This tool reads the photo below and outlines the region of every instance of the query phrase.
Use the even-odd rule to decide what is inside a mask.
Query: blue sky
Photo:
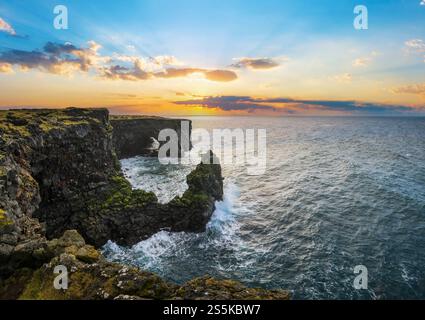
[[[300,99],[322,99],[362,100],[421,106],[425,95],[421,90],[425,72],[425,47],[421,47],[425,38],[425,5],[420,5],[421,0],[370,0],[364,1],[338,0],[293,0],[289,1],[277,0],[260,1],[246,0],[211,1],[201,0],[152,0],[102,1],[64,0],[59,3],[68,7],[69,21],[69,30],[54,30],[53,25],[53,9],[57,1],[12,0],[0,2],[0,16],[14,31],[16,35],[0,32],[0,53],[10,50],[33,51],[42,51],[47,42],[62,44],[69,43],[79,48],[87,47],[87,41],[94,41],[102,47],[96,53],[102,56],[122,55],[145,58],[161,56],[172,56],[181,61],[178,68],[197,68],[186,74],[191,78],[195,72],[201,73],[199,84],[187,83],[179,78],[180,82],[174,82],[174,77],[154,74],[154,78],[165,78],[160,85],[158,80],[143,81],[136,88],[134,83],[120,86],[119,90],[127,94],[143,91],[162,96],[165,101],[170,99],[165,91],[180,91],[193,96],[252,96],[254,92],[262,97],[288,97]],[[226,70],[242,57],[273,59],[278,62],[279,68],[256,71],[248,70],[233,70],[235,77],[220,78],[215,84],[206,83],[203,78],[212,79],[211,70]],[[361,31],[353,29],[353,8],[359,4],[367,6],[369,14],[369,29]],[[5,83],[12,78],[26,83],[30,82],[28,74],[20,75],[20,71],[14,69],[13,75],[0,73],[0,81]],[[384,90],[392,90],[392,94],[387,96],[378,87],[378,82]],[[123,83],[123,74],[113,74],[115,78]],[[406,44],[413,40],[423,42],[412,42],[415,46],[406,48]],[[14,100],[10,98],[0,104],[8,105]],[[108,90],[107,85],[99,85],[99,90]],[[54,81],[46,74],[44,81]],[[62,86],[70,85],[68,77]],[[29,72],[40,72],[39,67]],[[16,89],[20,86],[16,83],[12,89]],[[68,95],[70,90],[63,89]]]
[[[117,35],[138,46],[140,50],[153,55],[166,51],[170,54],[199,55],[229,56],[240,55],[265,55],[277,53],[280,49],[290,53],[293,44],[297,45],[300,40],[323,38],[344,38],[348,37],[362,41],[388,40],[387,36],[391,36],[391,41],[404,40],[408,38],[425,38],[425,7],[421,8],[419,4],[420,0],[376,0],[360,1],[342,0],[338,1],[330,0],[288,1],[276,0],[261,1],[245,0],[213,1],[201,0],[128,0],[124,2],[118,1],[85,0],[59,1],[69,8],[69,31],[59,31],[52,28],[53,7],[59,3],[54,0],[14,0],[0,3],[0,15],[7,18],[19,34],[30,36],[26,41],[15,38],[2,38],[2,46],[26,49],[32,49],[52,40],[82,43],[90,39],[104,43],[105,48],[114,51],[123,49],[111,41],[106,43],[112,35]],[[370,20],[369,24],[370,30],[364,33],[354,30],[352,26],[353,16],[352,8],[359,3],[368,6]],[[272,49],[268,45],[275,40],[282,41]],[[181,43],[189,44],[189,47],[182,48]],[[188,53],[189,49],[197,49],[192,53]]]

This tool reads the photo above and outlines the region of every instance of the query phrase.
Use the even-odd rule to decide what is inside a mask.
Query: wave
[[[121,164],[124,175],[130,182],[134,189],[142,189],[146,191],[150,191],[155,193],[160,203],[167,203],[177,196],[182,196],[183,194],[188,188],[186,180],[186,176],[193,170],[194,166],[184,165],[162,165],[157,158],[151,157],[144,157],[140,156],[137,157],[121,160]]]
[[[206,249],[220,251],[230,247],[234,248],[240,241],[236,234],[239,227],[234,215],[235,209],[235,205],[240,195],[239,189],[234,183],[227,183],[225,187],[223,201],[216,202],[216,208],[206,228],[206,232],[199,234],[182,232],[176,233],[165,231],[158,232],[147,240],[142,241],[130,248],[126,248],[118,245],[110,240],[103,248],[103,253],[108,260],[131,264],[153,272],[156,272],[166,277],[169,270],[174,270],[172,262],[178,260],[190,260],[198,254],[202,256]]]

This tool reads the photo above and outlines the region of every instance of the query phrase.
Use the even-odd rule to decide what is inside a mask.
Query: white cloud
[[[371,61],[371,58],[365,57],[367,58],[358,58],[353,61],[353,66],[356,67],[364,67],[369,65]]]
[[[417,54],[421,54],[425,53],[425,42],[421,39],[412,39],[405,42],[405,50],[409,55],[410,53]],[[424,6],[425,4],[425,0],[423,0]],[[425,61],[425,54],[424,56],[424,63]]]
[[[420,4],[421,6],[425,6],[425,0],[422,0]]]
[[[373,51],[367,56],[358,58],[353,61],[352,64],[355,67],[365,67],[369,65],[373,62],[375,58],[379,56],[379,52],[375,51]]]
[[[408,52],[420,53],[425,52],[425,42],[421,39],[412,39],[405,42],[406,50],[407,48]]]
[[[342,83],[351,83],[353,78],[351,74],[349,73],[343,73],[345,74],[336,75],[330,78],[333,80]]]
[[[16,35],[16,33],[12,26],[0,17],[0,32],[5,32],[11,35]]]
[[[182,64],[177,58],[173,56],[161,55],[153,57],[146,58],[134,55],[126,55],[115,53],[113,55],[113,59],[122,62],[130,63],[135,64],[136,62],[138,66],[145,71],[165,71],[166,67],[175,66],[181,66]]]

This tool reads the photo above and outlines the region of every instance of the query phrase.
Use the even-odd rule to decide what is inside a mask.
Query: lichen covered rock
[[[110,121],[114,129],[113,142],[118,158],[120,159],[133,157],[138,155],[151,156],[157,156],[157,151],[152,146],[153,139],[157,139],[161,130],[166,129],[173,129],[177,134],[179,139],[178,143],[180,155],[189,150],[191,143],[190,139],[192,124],[191,120],[179,119],[169,119],[161,117],[147,116],[111,116]],[[182,125],[183,120],[188,127],[187,135],[182,134]],[[159,144],[164,143],[159,141]]]
[[[49,262],[34,270],[28,269],[17,269],[12,276],[0,282],[0,299],[60,300],[69,299],[75,300],[86,299],[142,300],[147,299],[195,299],[199,300],[226,299],[230,300],[237,299],[289,299],[289,293],[279,290],[270,291],[262,289],[247,288],[238,282],[230,280],[219,280],[209,277],[205,277],[192,280],[181,286],[166,282],[155,274],[132,267],[106,261],[97,250],[90,246],[85,244],[81,236],[74,229],[66,232],[61,238],[50,241],[47,246],[55,255]],[[68,278],[68,289],[56,289],[54,285],[55,277],[59,276],[55,272],[55,266],[66,267]],[[80,255],[83,251],[90,254]]]
[[[290,297],[289,292],[282,290],[268,290],[256,288],[248,288],[237,281],[229,280],[218,280],[208,276],[194,279],[181,286],[176,292],[174,296],[189,300],[288,300]]]
[[[107,262],[96,248],[111,240],[123,245],[131,245],[149,237],[160,230],[203,232],[214,210],[215,201],[223,199],[223,182],[220,165],[202,163],[187,177],[188,189],[183,196],[175,198],[167,204],[159,204],[155,194],[141,190],[133,190],[129,182],[123,177],[115,148],[116,142],[129,120],[125,118],[114,120],[114,125],[121,128],[114,133],[107,109],[79,109],[72,108],[61,110],[28,110],[0,111],[0,299],[139,299],[258,298],[286,298],[283,293],[269,292],[259,289],[247,289],[237,282],[220,281],[209,278],[195,280],[180,287],[166,282],[154,274],[118,264]],[[69,274],[69,289],[59,291],[53,287],[54,268],[59,265],[67,266]],[[180,120],[149,119],[151,131],[155,126],[155,121],[160,121],[157,130],[170,123],[176,125]],[[137,130],[132,139],[142,134],[144,120],[132,118],[131,123]],[[135,149],[124,151],[120,149],[121,156],[127,152],[140,152]],[[209,161],[214,156],[210,152]]]
[[[111,240],[124,245],[131,245],[149,237],[162,229],[199,232],[203,230],[214,209],[214,202],[222,197],[222,186],[209,190],[200,188],[188,178],[189,190],[182,198],[165,205],[159,204],[157,198],[153,193],[140,190],[133,190],[129,182],[123,177],[113,141],[120,138],[121,134],[133,134],[139,138],[143,135],[146,118],[115,118],[114,125],[118,128],[115,133],[110,121],[107,109],[61,109],[0,111],[0,210],[0,262],[10,270],[31,261],[39,265],[44,259],[45,236],[49,239],[60,237],[66,229],[77,229],[89,244],[99,247]],[[157,132],[165,126],[175,127],[180,125],[180,120],[157,118],[149,118],[147,131]],[[222,183],[221,172],[214,167],[199,166],[195,171],[204,178]],[[130,120],[132,126],[126,126]]]

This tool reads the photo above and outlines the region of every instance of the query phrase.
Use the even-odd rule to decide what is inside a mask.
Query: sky
[[[130,0],[124,1],[42,0],[0,0],[0,108],[21,107],[106,107],[116,114],[199,115],[250,115],[254,116],[325,115],[425,115],[425,0],[266,0],[262,1],[244,0],[211,1],[207,0]],[[354,28],[356,5],[366,6],[368,15],[368,28],[361,30]],[[68,29],[56,29],[54,8],[59,4],[67,8]]]

